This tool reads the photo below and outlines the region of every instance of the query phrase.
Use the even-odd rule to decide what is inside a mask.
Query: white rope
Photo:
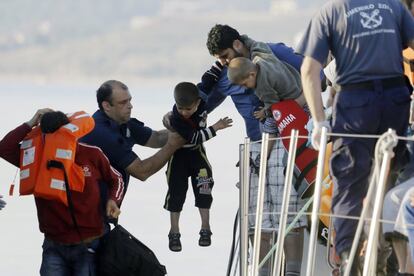
[[[328,138],[329,137],[341,137],[356,138],[377,139],[381,138],[382,135],[366,134],[359,134],[339,133],[327,133]],[[405,136],[395,136],[398,140],[405,141],[414,141],[414,136],[407,137]],[[272,141],[277,140],[286,140],[290,139],[290,136],[281,136],[277,137],[270,138],[268,139]],[[299,135],[298,136],[299,139],[309,139],[309,136]],[[255,141],[249,142],[252,144],[259,143],[262,141],[260,140],[259,141]]]

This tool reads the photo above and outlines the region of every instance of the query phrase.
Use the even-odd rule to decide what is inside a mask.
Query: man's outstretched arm
[[[169,131],[166,129],[162,130],[156,131],[153,130],[151,135],[146,144],[145,145],[146,147],[155,148],[160,148],[164,146],[167,143],[168,139],[168,135]]]
[[[185,141],[178,133],[173,132],[169,132],[168,139],[167,143],[157,152],[149,158],[142,160],[138,157],[126,168],[127,172],[134,177],[142,181],[144,181],[149,177],[161,169],[167,162],[173,154],[177,149],[184,145]]]

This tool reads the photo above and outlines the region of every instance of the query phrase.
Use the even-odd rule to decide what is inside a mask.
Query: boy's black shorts
[[[210,208],[213,200],[211,192],[214,184],[211,167],[207,158],[205,150],[201,144],[193,148],[182,148],[176,151],[169,161],[166,175],[169,188],[166,197],[164,207],[167,210],[173,212],[181,212],[185,200],[188,187],[188,177],[191,177],[192,186],[195,199],[195,206],[199,208],[208,209]]]

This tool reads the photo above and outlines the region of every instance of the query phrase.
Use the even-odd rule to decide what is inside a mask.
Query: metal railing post
[[[384,149],[384,150],[382,163],[377,187],[376,191],[374,204],[372,218],[369,231],[367,247],[364,264],[363,275],[366,276],[372,275],[376,275],[378,248],[379,229],[380,227],[379,220],[381,216],[382,207],[382,203],[387,180],[390,169],[391,158],[392,159],[394,155],[392,148],[388,147]],[[395,131],[389,129],[387,134],[396,137]],[[390,144],[391,147],[396,146],[396,142],[395,144]],[[396,138],[393,139],[396,141]]]
[[[249,167],[250,151],[250,139],[246,138],[243,145],[240,146],[240,165],[239,169],[240,185],[240,213],[239,211],[240,219],[240,276],[248,276],[248,207],[249,185],[249,174],[250,165]]]
[[[327,127],[322,127],[320,146],[318,157],[317,169],[316,176],[316,180],[314,186],[314,199],[311,217],[312,222],[311,226],[311,230],[309,244],[307,265],[306,276],[311,276],[315,275],[314,270],[316,248],[317,234],[319,222],[318,216],[321,198],[321,192],[323,179],[325,158],[326,151],[327,145]]]
[[[255,228],[253,248],[253,252],[252,273],[253,276],[257,276],[259,268],[259,261],[261,238],[262,221],[263,213],[263,203],[265,186],[267,166],[267,155],[268,149],[269,133],[263,133],[262,138],[261,153],[259,175],[258,183],[257,202]]]
[[[275,259],[273,270],[273,276],[280,275],[281,271],[282,264],[282,260],[284,249],[284,244],[289,203],[291,193],[291,189],[295,164],[295,160],[297,147],[298,137],[298,130],[294,129],[291,132],[286,172],[284,185],[284,189],[281,210],[280,215],[278,232],[277,239],[277,245]]]

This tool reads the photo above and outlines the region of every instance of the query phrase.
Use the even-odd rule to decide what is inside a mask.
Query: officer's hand
[[[331,131],[331,127],[328,121],[326,121],[318,122],[314,121],[314,127],[312,131],[311,143],[313,148],[318,151],[320,147],[320,143],[322,130],[322,127],[326,127],[328,130],[326,131],[330,132]]]
[[[0,211],[1,210],[6,206],[6,202],[3,200],[1,198],[4,198],[2,197],[4,196],[0,195]]]
[[[114,219],[118,218],[121,212],[118,206],[114,200],[110,199],[107,201],[106,210],[106,215],[110,218],[114,218]]]
[[[28,126],[33,127],[38,125],[43,114],[50,112],[52,112],[55,110],[48,108],[38,109],[37,111],[31,119],[27,122],[26,123]]]
[[[172,128],[171,124],[170,119],[172,115],[172,111],[170,111],[164,115],[162,121],[163,124],[165,128],[171,131],[176,131]]]

